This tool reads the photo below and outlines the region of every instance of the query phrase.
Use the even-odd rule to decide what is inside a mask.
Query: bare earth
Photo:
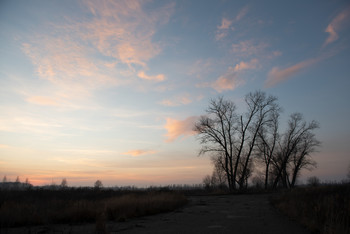
[[[172,212],[129,220],[121,223],[110,222],[106,226],[108,233],[178,233],[182,234],[189,233],[193,234],[198,233],[202,234],[209,233],[231,233],[248,234],[252,233],[285,234],[297,234],[310,233],[299,225],[281,214],[270,205],[268,199],[270,195],[224,195],[222,196],[194,196],[189,198],[189,203],[184,207]],[[76,225],[72,226],[66,225],[55,225],[44,227],[19,228],[13,229],[1,230],[0,233],[9,233],[7,234],[19,233],[96,233],[96,224],[90,224],[88,225]],[[99,230],[104,229],[100,227]]]

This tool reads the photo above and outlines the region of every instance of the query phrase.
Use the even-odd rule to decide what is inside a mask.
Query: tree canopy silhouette
[[[291,115],[286,132],[282,134],[279,131],[279,117],[281,112],[281,108],[277,102],[277,98],[262,91],[250,92],[244,97],[246,109],[244,113],[238,113],[234,102],[220,97],[211,100],[206,111],[206,115],[201,116],[199,120],[195,123],[194,129],[202,146],[200,151],[200,155],[209,153],[213,155],[215,166],[221,166],[223,171],[225,172],[227,184],[230,190],[247,188],[248,180],[254,169],[253,161],[261,158],[265,165],[265,188],[267,188],[269,179],[274,179],[273,188],[281,183],[286,187],[293,187],[299,174],[301,169],[314,167],[315,163],[309,156],[321,144],[315,137],[313,130],[319,127],[318,123],[314,121],[307,123],[299,112]]]

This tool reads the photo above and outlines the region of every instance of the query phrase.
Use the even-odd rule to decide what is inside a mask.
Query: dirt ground
[[[173,212],[138,218],[116,223],[110,222],[104,226],[102,222],[98,224],[78,225],[58,225],[8,229],[1,230],[0,233],[8,234],[27,233],[99,233],[95,230],[108,233],[178,233],[182,234],[189,233],[193,234],[198,233],[202,234],[209,233],[225,233],[254,234],[258,233],[281,234],[307,233],[309,232],[295,222],[282,215],[269,204],[269,195],[224,195],[222,196],[197,196],[189,197],[189,203],[185,206]]]

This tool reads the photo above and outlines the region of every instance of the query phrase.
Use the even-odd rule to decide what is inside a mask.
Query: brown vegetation
[[[350,233],[350,184],[345,184],[343,185],[324,185],[316,187],[299,188],[286,192],[272,200],[272,204],[283,213],[296,220],[305,226],[314,233],[322,233],[326,234],[335,233]]]
[[[129,218],[159,213],[173,210],[185,204],[187,201],[185,196],[177,192],[163,191],[126,192],[120,193],[113,191],[105,191],[71,189],[62,191],[44,191],[40,190],[26,191],[1,191],[0,202],[0,228],[30,225],[37,225],[63,223],[72,224],[72,223],[99,222],[108,220],[117,221],[123,221]]]

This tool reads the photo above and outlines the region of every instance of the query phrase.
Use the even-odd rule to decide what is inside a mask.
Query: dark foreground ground
[[[96,233],[189,233],[193,234],[196,233],[255,233],[283,234],[296,233],[308,233],[303,227],[281,214],[269,204],[269,195],[263,194],[261,195],[233,195],[211,196],[195,196],[189,197],[189,203],[185,206],[172,212],[128,220],[116,223],[110,222],[105,224],[103,221],[92,224],[78,225],[71,226],[67,225],[61,225],[43,226],[20,228],[2,229],[0,233],[16,234],[19,233]]]

